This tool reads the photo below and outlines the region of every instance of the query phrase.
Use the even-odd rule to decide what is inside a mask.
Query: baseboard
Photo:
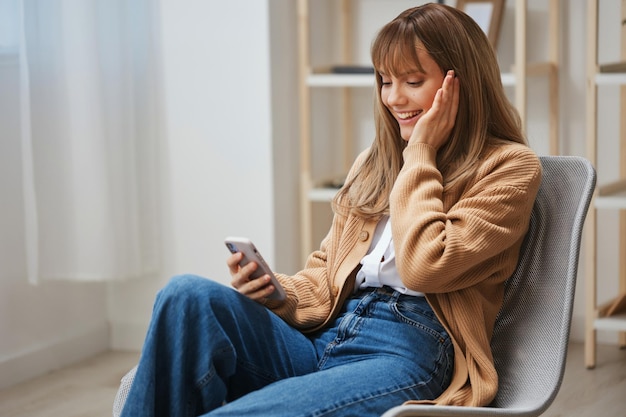
[[[58,340],[54,340],[23,352],[11,357],[0,359],[0,390],[60,368],[64,367],[108,350],[110,346],[109,325],[105,322]]]
[[[141,351],[149,323],[119,321],[111,321],[111,350],[134,351]]]

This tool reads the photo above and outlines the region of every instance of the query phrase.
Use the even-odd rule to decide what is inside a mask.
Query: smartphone
[[[239,264],[242,267],[252,261],[256,262],[258,268],[251,274],[250,279],[256,279],[266,274],[270,276],[272,284],[275,288],[274,292],[267,298],[277,300],[283,300],[285,297],[285,292],[281,285],[253,243],[248,238],[238,237],[227,237],[225,240],[226,247],[232,254],[239,252],[243,253],[243,257]]]

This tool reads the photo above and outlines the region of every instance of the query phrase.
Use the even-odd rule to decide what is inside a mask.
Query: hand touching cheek
[[[459,99],[459,79],[454,75],[454,71],[450,70],[447,74],[443,81],[443,86],[436,92],[433,102],[432,107],[423,114],[417,121],[408,142],[419,142],[428,144],[438,150],[448,139],[454,125],[458,109]]]

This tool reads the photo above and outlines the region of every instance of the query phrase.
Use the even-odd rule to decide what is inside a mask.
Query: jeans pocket
[[[411,336],[406,337],[412,341],[413,350],[418,358],[422,358],[421,363],[426,363],[423,358],[432,358],[430,373],[432,383],[436,383],[442,392],[450,382],[454,366],[454,351],[452,340],[424,297],[408,297],[402,297],[391,305],[391,309],[397,320],[415,329]],[[414,348],[419,345],[419,349]]]
[[[391,305],[392,310],[397,319],[418,329],[430,335],[441,343],[449,342],[449,336],[437,318],[427,301],[422,297],[407,297],[401,298]]]

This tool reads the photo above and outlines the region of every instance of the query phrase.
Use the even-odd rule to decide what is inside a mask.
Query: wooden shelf
[[[626,180],[626,160],[623,154],[626,148],[626,142],[624,138],[626,110],[626,88],[626,64],[618,62],[603,64],[598,64],[598,48],[600,41],[599,9],[602,2],[598,0],[587,0],[587,86],[587,116],[586,120],[588,157],[594,166],[598,167],[598,148],[601,138],[598,137],[598,120],[599,86],[617,86],[621,91],[621,103],[619,133],[614,137],[604,138],[605,143],[617,143],[619,151],[620,180],[598,186],[596,195],[588,213],[585,234],[586,247],[585,256],[585,306],[587,318],[585,332],[585,364],[588,369],[596,366],[597,330],[608,330],[618,332],[620,345],[626,346],[626,314],[619,310],[613,315],[608,316],[611,304],[622,300],[626,291],[626,261],[623,254],[626,231]],[[607,277],[618,281],[620,295],[610,303],[604,306],[598,306],[598,284],[600,280],[598,273],[598,246],[599,240],[598,209],[615,209],[620,211],[618,229],[619,248],[623,255],[618,255],[619,269],[615,277]],[[626,36],[626,28],[622,25],[620,38],[622,43],[620,46],[622,59],[626,57],[626,45],[623,41]],[[623,22],[626,17],[626,8],[622,2],[621,19],[618,13],[614,18]]]

